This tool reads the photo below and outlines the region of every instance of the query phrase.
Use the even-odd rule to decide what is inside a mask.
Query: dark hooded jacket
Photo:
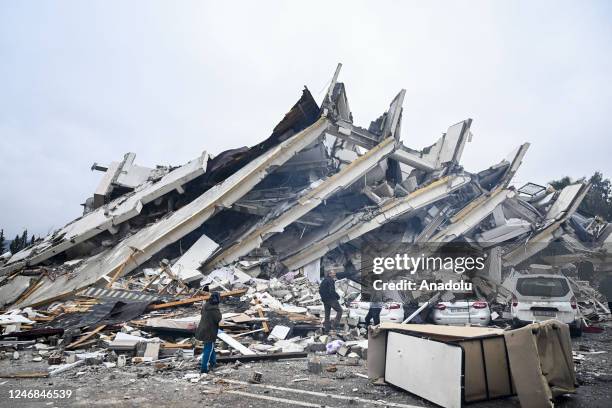
[[[222,318],[218,303],[213,303],[207,302],[203,308],[200,322],[196,330],[195,337],[197,339],[204,342],[210,342],[216,340],[220,322]]]
[[[321,282],[319,288],[319,292],[322,302],[326,303],[330,303],[336,301],[341,297],[337,293],[335,289],[335,284],[334,280],[330,277],[325,277]]]
[[[600,284],[599,289],[600,293],[604,295],[607,299],[608,302],[612,302],[612,275],[609,275],[603,279]]]

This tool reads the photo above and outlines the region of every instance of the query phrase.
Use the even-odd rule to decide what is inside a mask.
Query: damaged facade
[[[107,350],[134,352],[139,362],[170,356],[178,350],[188,354],[198,346],[190,340],[200,314],[180,307],[198,305],[215,289],[225,298],[221,340],[228,347],[220,359],[295,358],[316,347],[329,348],[332,338],[312,334],[321,328],[321,302],[316,286],[324,274],[334,270],[341,279],[336,284],[346,308],[359,299],[362,272],[371,266],[362,261],[362,248],[389,253],[397,245],[422,245],[429,254],[455,242],[486,254],[486,269],[460,276],[445,269],[424,271],[418,277],[432,282],[463,279],[473,283],[474,296],[488,302],[498,329],[507,327],[513,294],[508,279],[541,272],[544,264],[548,273],[567,277],[571,283],[583,328],[609,317],[608,305],[595,288],[602,276],[612,269],[607,249],[612,241],[612,224],[576,212],[590,185],[583,183],[572,184],[559,191],[532,183],[516,188],[510,183],[529,150],[528,142],[518,146],[509,156],[474,174],[461,167],[461,155],[472,138],[470,118],[450,126],[434,144],[418,151],[401,142],[404,89],[393,98],[387,111],[364,128],[353,122],[345,85],[338,81],[339,65],[320,107],[307,89],[265,140],[250,148],[233,149],[214,155],[204,152],[182,166],[149,168],[136,165],[133,152],[106,166],[95,164],[91,168],[103,172],[102,181],[84,205],[84,215],[11,257],[0,268],[0,308],[8,311],[2,323],[3,336],[31,339],[40,336],[63,336],[66,351],[91,346],[91,339],[101,337]],[[407,322],[437,302],[463,298],[454,292],[386,291],[384,301],[404,304]],[[365,348],[362,331],[353,329],[342,344],[359,357]],[[511,385],[499,395],[512,395],[516,391]],[[111,330],[120,322],[132,330]],[[349,313],[346,327],[358,326]],[[94,334],[79,336],[84,327]],[[178,311],[171,317],[166,316],[169,309]],[[159,340],[170,337],[181,341]]]

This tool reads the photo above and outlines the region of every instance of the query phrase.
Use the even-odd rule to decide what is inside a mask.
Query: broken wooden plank
[[[41,278],[29,287],[13,304],[17,304],[24,301],[33,293],[40,288],[43,284],[43,279],[42,275]]]
[[[245,332],[233,335],[232,337],[236,338],[239,337],[256,333],[260,332],[264,330],[263,328],[259,329],[258,329]]]
[[[249,323],[255,321],[255,318],[252,317],[244,313],[241,313],[234,316],[229,317],[224,320],[228,320],[238,324],[243,323]]]
[[[47,317],[35,317],[30,320],[32,320],[36,322],[49,322],[55,319],[55,317],[49,316]]]
[[[104,329],[107,325],[102,325],[100,326],[99,326],[94,330],[81,337],[81,338],[74,342],[70,344],[65,348],[69,349],[75,348],[80,345],[81,345],[97,333]]]
[[[203,295],[197,296],[177,301],[166,303],[151,305],[146,310],[157,310],[161,309],[187,305],[202,301],[208,300],[211,294],[205,294]],[[220,293],[220,297],[223,298],[231,296],[238,296],[246,293],[247,289],[239,289]]]
[[[260,318],[265,318],[262,307],[259,300],[256,300],[257,304],[257,311]],[[270,332],[269,326],[267,322],[265,320],[263,323],[262,321],[262,326],[266,334]]]
[[[134,260],[134,256],[138,251],[143,252],[138,249],[133,247],[129,247],[132,251],[132,252],[122,264],[116,269],[114,274],[113,274],[111,279],[107,282],[106,288],[112,288],[112,286],[119,276],[121,276],[128,263],[133,260]]]
[[[61,373],[64,372],[68,371],[72,369],[85,364],[86,360],[84,358],[83,360],[79,360],[73,363],[65,364],[60,366],[56,369],[52,371],[49,372],[49,375],[52,377]]]
[[[217,356],[217,363],[232,363],[237,361],[244,362],[256,361],[275,360],[285,359],[300,358],[306,358],[308,354],[307,352],[287,352],[283,353],[278,353],[258,354],[235,356]]]
[[[12,347],[27,346],[34,345],[36,341],[32,340],[21,341],[19,340],[7,340],[3,341],[0,341],[0,347]]]
[[[159,279],[164,271],[163,268],[160,268],[158,273],[151,278],[147,283],[141,290],[143,293],[147,289],[158,279]]]
[[[244,355],[255,355],[256,353],[243,345],[225,332],[219,331],[217,337],[224,342],[234,349],[238,351]]]
[[[182,344],[178,343],[173,343],[165,342],[161,344],[161,347],[165,349],[190,349],[194,348],[194,345],[189,343]]]
[[[14,373],[0,374],[0,378],[11,378],[15,379],[34,378],[45,378],[49,377],[49,373],[47,372],[21,372],[19,373]]]

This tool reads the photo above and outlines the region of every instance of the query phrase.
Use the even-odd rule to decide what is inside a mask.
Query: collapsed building
[[[608,270],[605,246],[611,242],[612,226],[600,219],[581,216],[576,210],[590,186],[579,182],[558,191],[531,183],[517,189],[509,186],[530,145],[522,144],[505,159],[478,173],[467,173],[459,163],[466,144],[471,141],[471,118],[453,125],[432,145],[418,152],[401,143],[403,90],[393,99],[387,111],[365,128],[354,125],[344,84],[338,81],[338,68],[320,108],[307,89],[266,140],[256,146],[225,151],[214,157],[205,152],[183,166],[148,168],[134,164],[135,156],[132,152],[106,167],[95,163],[92,168],[103,172],[103,178],[91,198],[86,199],[83,216],[9,258],[0,272],[11,298],[3,298],[2,305],[14,303],[16,307],[44,305],[96,285],[112,288],[120,277],[141,275],[146,268],[160,269],[160,260],[169,259],[169,268],[161,274],[191,286],[210,272],[222,267],[237,268],[252,277],[273,278],[292,271],[307,270],[316,280],[324,270],[361,271],[359,247],[391,242],[444,244],[459,241],[487,250],[491,256],[484,278],[501,285],[503,272],[529,264],[553,241],[568,250],[547,260],[561,266],[586,259],[598,270]]]
[[[476,295],[497,306],[500,318],[511,297],[503,283],[510,274],[527,273],[547,264],[551,272],[570,276],[584,316],[595,321],[610,313],[603,298],[595,288],[599,275],[612,269],[607,249],[612,241],[612,225],[601,219],[584,216],[576,212],[590,185],[581,181],[559,190],[531,183],[516,188],[511,182],[528,151],[529,143],[521,144],[505,158],[474,174],[461,167],[461,155],[472,138],[470,118],[452,125],[432,145],[417,151],[401,142],[404,90],[400,91],[383,114],[364,128],[354,124],[344,83],[338,81],[339,66],[319,107],[308,88],[265,140],[253,147],[232,149],[216,155],[204,152],[182,166],[149,168],[135,164],[134,152],[107,166],[94,163],[92,169],[104,173],[99,185],[83,205],[84,215],[7,259],[0,269],[0,308],[15,310],[37,309],[46,323],[67,303],[87,316],[86,300],[145,304],[122,317],[134,319],[146,312],[203,301],[212,289],[247,300],[251,306],[223,316],[231,332],[233,323],[245,333],[271,330],[261,311],[274,312],[293,322],[295,333],[319,327],[320,320],[313,316],[321,303],[315,286],[324,274],[332,270],[346,278],[338,283],[346,304],[359,295],[361,273],[369,267],[362,260],[362,249],[387,250],[396,244],[425,245],[430,253],[456,242],[487,255],[486,269],[463,277],[473,281]],[[163,322],[150,315],[143,327],[187,331],[193,329],[194,320]],[[387,299],[422,304],[432,299],[432,292],[386,293]],[[221,339],[244,355],[271,349],[262,344],[248,348],[227,336]],[[86,320],[79,327],[103,327],[119,322],[115,319]],[[458,278],[444,270],[424,271],[424,279]],[[284,342],[279,346],[285,353],[303,349]],[[453,299],[453,292],[437,294],[444,300]],[[275,338],[285,342],[284,326],[279,324],[283,333]],[[6,334],[19,335],[11,319],[12,331]],[[239,324],[247,322],[256,325],[246,329]]]

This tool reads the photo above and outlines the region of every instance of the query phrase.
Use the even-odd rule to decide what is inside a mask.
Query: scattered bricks
[[[331,365],[327,367],[326,366],[326,371],[329,372],[337,372],[337,367],[335,365]]]
[[[168,363],[163,363],[157,362],[155,363],[154,364],[154,370],[160,372],[165,371],[173,368],[173,365]]]
[[[133,357],[132,359],[132,363],[135,364],[137,364],[147,362],[151,362],[154,360],[150,357]]]
[[[308,361],[308,371],[313,374],[321,374],[323,370],[322,364],[318,358],[313,358]]]
[[[57,353],[52,353],[48,358],[48,364],[51,365],[57,365],[61,364],[62,360],[62,358],[61,354]]]
[[[257,372],[253,372],[252,376],[249,380],[250,383],[256,384],[260,384],[262,380],[262,374],[263,373],[255,371]]]
[[[117,367],[123,367],[125,366],[127,362],[127,356],[122,354],[117,356]]]

